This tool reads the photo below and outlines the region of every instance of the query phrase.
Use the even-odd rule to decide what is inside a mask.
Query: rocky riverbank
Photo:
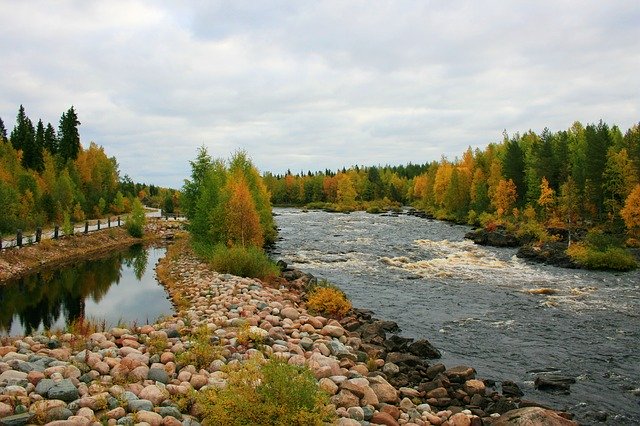
[[[310,277],[296,270],[284,274],[288,279],[269,285],[256,280],[218,274],[194,257],[184,244],[178,243],[158,266],[157,271],[172,299],[178,313],[155,324],[115,328],[105,331],[79,330],[80,334],[58,332],[4,340],[0,350],[0,424],[106,424],[197,425],[200,415],[197,405],[185,406],[179,403],[181,396],[213,386],[225,386],[227,376],[223,366],[261,354],[286,359],[290,364],[307,365],[318,380],[319,386],[329,394],[340,425],[442,425],[523,424],[528,417],[545,424],[576,424],[564,418],[570,416],[540,408],[522,398],[516,383],[502,382],[502,395],[495,390],[495,383],[478,379],[473,368],[466,366],[447,367],[429,360],[440,354],[425,340],[415,342],[394,335],[395,323],[374,319],[370,312],[359,310],[339,321],[314,315],[305,309],[303,288]],[[194,331],[204,328],[210,332],[219,357],[201,368],[184,356],[194,349]],[[245,331],[261,337],[262,343],[257,346],[240,335]]]

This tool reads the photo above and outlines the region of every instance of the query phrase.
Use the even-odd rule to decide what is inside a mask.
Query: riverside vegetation
[[[637,267],[637,262],[627,249],[640,247],[640,126],[635,125],[624,133],[617,127],[601,122],[585,126],[576,121],[569,129],[555,132],[545,129],[538,134],[530,130],[522,134],[504,135],[501,143],[491,143],[483,150],[469,148],[458,158],[404,166],[381,166],[344,168],[340,171],[308,172],[295,175],[288,173],[283,176],[264,175],[275,205],[293,205],[347,212],[355,210],[365,210],[374,213],[410,204],[432,217],[478,226],[489,232],[503,232],[517,237],[516,243],[529,245],[532,259],[551,260],[542,253],[555,253],[556,257],[568,256],[572,265],[590,268],[627,270]]]

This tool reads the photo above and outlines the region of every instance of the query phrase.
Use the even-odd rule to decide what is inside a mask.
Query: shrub
[[[339,318],[344,316],[352,307],[345,294],[340,289],[329,287],[317,287],[308,295],[307,308],[319,314]]]
[[[186,365],[194,365],[198,369],[208,368],[211,363],[212,362],[220,357],[220,349],[218,346],[214,345],[211,339],[211,334],[206,326],[201,326],[191,334],[188,347],[185,351],[178,354],[176,359],[179,364]]]
[[[205,255],[210,261],[213,268],[220,273],[228,273],[237,276],[264,279],[269,279],[278,275],[279,271],[278,267],[274,264],[262,250],[253,246],[245,247],[239,246],[227,247],[223,244],[219,244],[212,248],[204,246],[197,247],[196,250]]]
[[[135,198],[133,203],[132,210],[130,215],[126,221],[125,226],[127,230],[130,235],[136,238],[140,238],[143,236],[145,221],[146,220],[145,215],[144,208],[142,204],[138,198]]]
[[[584,243],[576,243],[567,248],[567,253],[571,258],[582,266],[588,269],[605,270],[611,270],[628,271],[637,268],[638,264],[632,255],[624,249],[619,247],[608,247],[603,250],[599,250]]]
[[[301,425],[322,425],[332,420],[332,410],[328,409],[328,396],[319,389],[317,382],[312,373],[306,368],[288,364],[284,361],[272,358],[265,363],[258,357],[254,357],[245,363],[227,367],[228,385],[222,389],[208,389],[197,394],[195,398],[203,413],[204,423],[231,425],[272,425],[276,426]]]

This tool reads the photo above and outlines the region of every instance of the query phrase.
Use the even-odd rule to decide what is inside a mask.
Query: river
[[[460,364],[474,366],[480,378],[516,381],[525,393],[524,399],[534,400],[575,413],[582,424],[640,424],[640,272],[614,273],[564,269],[532,263],[516,258],[516,249],[478,246],[463,238],[469,227],[405,215],[335,214],[318,211],[305,212],[297,209],[275,209],[280,236],[273,254],[293,266],[333,282],[346,293],[355,306],[373,310],[378,318],[397,321],[404,337],[427,338],[443,352],[442,362],[449,367]],[[548,393],[534,389],[533,381],[536,374],[550,372],[576,378],[569,395]],[[529,289],[551,288],[556,294],[530,294]]]

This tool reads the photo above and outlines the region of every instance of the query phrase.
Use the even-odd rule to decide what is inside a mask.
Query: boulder
[[[576,426],[579,424],[561,416],[556,412],[538,407],[527,407],[525,408],[517,409],[506,412],[493,422],[491,426],[534,426],[538,425],[553,426]]]
[[[435,359],[441,357],[441,352],[436,348],[426,339],[421,339],[410,344],[408,349],[412,354],[422,358]]]

